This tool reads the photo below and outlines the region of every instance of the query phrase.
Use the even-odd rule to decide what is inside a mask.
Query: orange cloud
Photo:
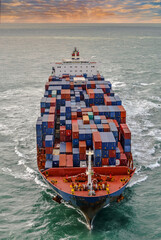
[[[25,1],[21,0],[6,0],[6,2],[2,2],[2,11],[1,22],[27,22],[44,23],[42,22],[61,23],[81,23],[106,22],[104,23],[113,22],[151,22],[156,21],[161,22],[161,9],[160,0],[146,0],[146,2],[141,4],[136,0],[126,0],[122,1],[114,0],[54,0],[27,0]]]

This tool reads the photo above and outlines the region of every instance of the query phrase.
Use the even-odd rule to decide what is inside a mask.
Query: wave
[[[155,168],[160,167],[160,163],[159,165],[158,161],[155,163],[151,164],[146,167],[149,168],[153,170]]]
[[[15,146],[15,152],[18,156],[26,159],[31,159],[29,157],[22,153],[18,150],[17,146]]]
[[[127,187],[131,187],[142,182],[147,180],[148,176],[146,176],[148,175],[144,176],[136,180],[131,180]]]
[[[145,86],[155,85],[155,83],[140,83],[140,85]]]
[[[36,176],[34,180],[36,184],[44,188],[48,188],[48,186],[40,180],[39,181],[38,176]]]
[[[3,169],[2,167],[2,171],[6,174],[12,176],[16,179],[28,180],[32,180],[33,178],[33,174],[26,172],[27,173],[17,172],[13,172],[13,170],[7,167],[4,167]]]
[[[121,88],[126,86],[126,83],[117,81],[116,81],[112,83],[112,87],[117,88],[117,87]]]
[[[0,123],[0,133],[5,136],[10,135],[14,132],[13,131],[5,125]]]

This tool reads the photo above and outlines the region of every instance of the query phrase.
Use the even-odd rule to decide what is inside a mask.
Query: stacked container
[[[103,166],[126,165],[131,152],[131,134],[126,124],[126,112],[119,97],[113,93],[111,84],[109,81],[105,81],[102,76],[98,75],[88,78],[85,75],[85,80],[77,81],[74,80],[75,76],[65,75],[61,78],[54,76],[50,76],[48,81],[45,86],[45,91],[44,96],[41,100],[41,118],[38,118],[36,126],[37,142],[37,147],[40,152],[43,150],[42,159],[45,154],[45,168],[58,167],[75,167],[86,166],[87,157],[86,156],[86,150],[90,149],[94,150],[93,162],[93,166],[99,167]]]

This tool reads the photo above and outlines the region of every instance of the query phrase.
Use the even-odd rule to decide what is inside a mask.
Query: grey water
[[[123,240],[129,239],[142,240],[161,239],[161,129],[161,24],[28,24],[0,24],[0,151],[1,155],[0,164],[0,239],[62,239],[89,239],[94,240],[98,239]],[[40,100],[44,92],[44,86],[51,72],[52,63],[65,57],[69,57],[75,45],[79,50],[82,57],[98,62],[101,74],[112,83],[113,89],[121,98],[127,113],[127,122],[132,134],[132,150],[136,172],[130,184],[126,189],[124,195],[124,200],[119,203],[114,203],[100,211],[93,222],[93,230],[89,231],[82,216],[76,211],[63,204],[59,205],[52,200],[53,193],[42,180],[38,173],[36,162],[35,122],[40,113]]]

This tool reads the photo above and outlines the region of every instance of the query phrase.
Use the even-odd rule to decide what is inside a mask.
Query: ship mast
[[[79,58],[79,49],[78,51],[76,47],[75,47],[73,52],[72,55],[72,60],[78,60]]]
[[[86,173],[88,177],[88,184],[87,184],[89,191],[89,196],[93,195],[93,190],[92,179],[93,171],[91,167],[91,155],[93,155],[93,151],[90,149],[86,151],[86,153],[88,156],[88,171],[87,169]]]

